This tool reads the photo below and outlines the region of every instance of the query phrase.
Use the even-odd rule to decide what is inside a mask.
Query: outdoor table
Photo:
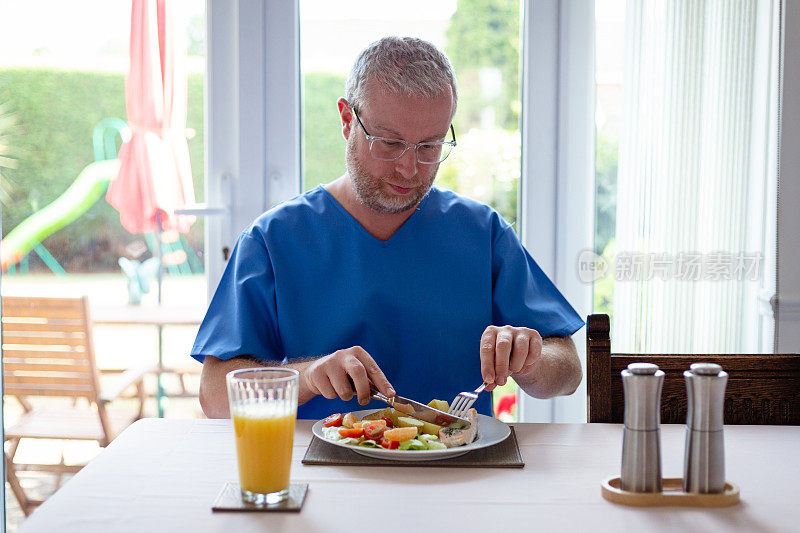
[[[301,513],[212,513],[211,506],[225,481],[238,481],[232,426],[229,420],[144,419],[133,424],[24,522],[20,532],[105,532],[178,531],[235,533],[273,531],[309,532],[336,531],[518,531],[797,531],[800,526],[800,502],[794,484],[800,480],[800,462],[796,457],[800,440],[800,426],[725,426],[727,478],[741,486],[741,502],[732,507],[715,509],[679,507],[637,508],[613,504],[601,498],[601,479],[619,473],[622,427],[614,424],[514,424],[526,466],[522,469],[347,466],[307,466],[300,463],[311,438],[311,421],[297,421],[291,480],[310,484]],[[681,477],[685,426],[662,426],[663,477]]]
[[[142,325],[155,326],[157,330],[158,347],[157,356],[157,389],[156,394],[157,414],[160,419],[164,416],[164,392],[162,382],[163,360],[163,327],[168,326],[192,326],[200,324],[205,314],[206,309],[195,306],[182,306],[170,305],[148,306],[138,305],[112,306],[92,305],[90,310],[93,324],[106,325]]]

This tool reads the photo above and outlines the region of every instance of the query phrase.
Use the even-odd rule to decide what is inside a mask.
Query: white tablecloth
[[[492,469],[320,466],[305,466],[300,463],[311,437],[310,421],[298,421],[291,480],[310,484],[302,513],[211,513],[211,505],[225,482],[238,480],[231,421],[148,419],[135,423],[43,505],[22,525],[21,532],[218,532],[309,531],[384,532],[509,531],[800,531],[800,457],[800,427],[754,426],[726,426],[725,431],[727,479],[740,484],[742,502],[735,507],[720,509],[678,508],[632,508],[609,503],[601,498],[600,483],[605,476],[619,474],[622,426],[609,424],[515,424],[516,431],[526,465],[524,469]],[[682,476],[684,426],[662,426],[663,477]]]

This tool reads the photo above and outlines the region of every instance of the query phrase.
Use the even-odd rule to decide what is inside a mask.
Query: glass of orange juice
[[[232,370],[226,377],[228,389],[230,409],[235,435],[242,498],[246,502],[261,506],[278,504],[288,497],[293,441],[298,400],[298,380],[299,372],[293,369],[269,368]]]

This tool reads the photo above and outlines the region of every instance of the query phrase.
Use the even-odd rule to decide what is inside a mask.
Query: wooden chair
[[[800,425],[800,354],[619,354],[611,353],[609,316],[604,314],[592,314],[587,319],[587,394],[589,422],[622,423],[624,414],[624,395],[620,372],[633,362],[647,362],[656,364],[665,374],[661,400],[661,422],[667,424],[685,424],[687,405],[686,387],[683,372],[696,362],[711,362],[719,364],[729,375],[725,398],[724,424],[749,424]]]
[[[88,298],[54,298],[2,297],[2,335],[4,395],[16,397],[24,410],[19,420],[4,431],[9,447],[4,451],[8,482],[24,513],[28,515],[41,501],[32,500],[24,492],[17,476],[17,471],[30,470],[55,472],[57,487],[63,474],[77,472],[83,465],[66,465],[62,454],[60,464],[19,464],[13,460],[22,438],[94,440],[105,447],[128,425],[142,417],[144,398],[143,375],[146,368],[131,370],[111,370],[115,377],[111,386],[102,391],[100,381],[101,373],[95,362]],[[137,388],[138,411],[123,412],[107,409],[107,405],[134,384]],[[33,397],[63,398],[64,402],[32,401]],[[84,406],[81,398],[88,401]]]

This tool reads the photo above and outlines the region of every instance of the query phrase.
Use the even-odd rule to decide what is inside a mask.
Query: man
[[[346,147],[346,175],[265,212],[241,234],[197,337],[191,355],[204,363],[200,391],[200,402],[208,417],[229,417],[225,375],[233,369],[257,366],[286,366],[300,370],[299,417],[313,419],[356,409],[354,396],[362,406],[368,402],[370,382],[388,396],[398,393],[424,402],[433,398],[450,400],[460,391],[474,389],[483,379],[489,391],[512,377],[527,393],[542,399],[574,392],[581,379],[581,367],[571,335],[584,323],[520,244],[513,230],[492,208],[432,186],[440,163],[456,143],[452,123],[457,101],[456,79],[447,57],[428,42],[410,38],[385,38],[369,46],[357,59],[338,105]],[[475,408],[491,415],[491,394],[481,394]]]

